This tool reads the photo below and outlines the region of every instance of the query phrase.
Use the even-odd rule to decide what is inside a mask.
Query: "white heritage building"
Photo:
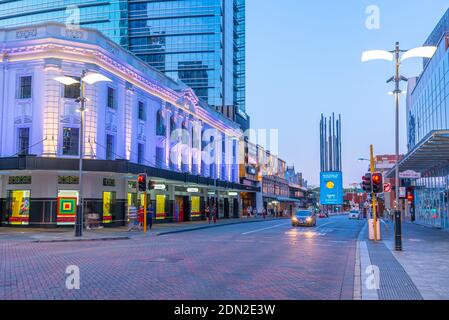
[[[0,225],[47,225],[51,226],[73,224],[73,210],[79,195],[78,165],[80,138],[80,84],[64,85],[54,79],[65,75],[79,80],[83,71],[100,73],[113,81],[85,85],[86,106],[84,130],[84,157],[83,194],[87,212],[98,213],[104,224],[112,226],[123,225],[127,218],[127,207],[139,205],[136,181],[138,173],[147,173],[154,188],[148,192],[159,222],[186,221],[203,218],[206,205],[216,205],[221,218],[239,217],[241,213],[240,192],[258,192],[253,188],[239,184],[238,143],[243,133],[235,124],[199,101],[192,90],[156,71],[97,31],[88,29],[73,29],[61,24],[49,23],[25,28],[0,29]]]

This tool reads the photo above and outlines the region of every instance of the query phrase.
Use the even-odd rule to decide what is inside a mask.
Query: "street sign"
[[[385,183],[383,189],[384,189],[384,193],[391,193],[392,189],[392,184],[390,183]]]
[[[399,175],[400,178],[403,179],[420,179],[422,175],[421,174],[421,173],[411,170],[406,170],[408,171],[401,172]]]
[[[403,199],[406,198],[406,189],[408,188],[404,187],[400,187],[399,190],[399,198]]]

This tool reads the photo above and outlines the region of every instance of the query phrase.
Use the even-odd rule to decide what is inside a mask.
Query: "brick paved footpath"
[[[359,236],[360,256],[365,255],[361,260],[367,260],[361,266],[361,290],[364,300],[374,300],[449,300],[449,232],[406,222],[403,223],[403,252],[394,251],[394,224],[390,222],[382,222],[382,242],[376,243],[367,240],[367,230],[366,226]],[[364,275],[365,268],[370,264],[378,266],[380,270],[380,290],[368,290],[364,284],[368,275]]]

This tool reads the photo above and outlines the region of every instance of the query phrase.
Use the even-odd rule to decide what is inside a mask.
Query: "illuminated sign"
[[[228,195],[231,196],[238,196],[238,192],[228,192]]]
[[[199,193],[199,189],[197,188],[187,188],[187,192],[190,193]]]
[[[103,180],[103,186],[114,187],[115,187],[116,183],[115,185],[115,179],[105,178]]]
[[[63,185],[74,185],[79,184],[79,177],[77,176],[58,176],[58,184]]]
[[[162,184],[154,184],[153,187],[154,191],[155,190],[163,191],[166,190],[166,185]]]
[[[10,176],[8,180],[8,184],[13,185],[27,185],[32,183],[32,179],[31,176]]]
[[[321,205],[343,205],[343,181],[342,172],[322,172],[320,182],[321,180],[320,187],[320,199]]]

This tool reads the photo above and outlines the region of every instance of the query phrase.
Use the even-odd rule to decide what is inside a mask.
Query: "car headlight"
[[[296,222],[297,221],[299,220],[295,217],[293,217],[292,220]]]
[[[311,216],[310,218],[309,216],[306,220],[307,222],[311,222],[312,220]]]

